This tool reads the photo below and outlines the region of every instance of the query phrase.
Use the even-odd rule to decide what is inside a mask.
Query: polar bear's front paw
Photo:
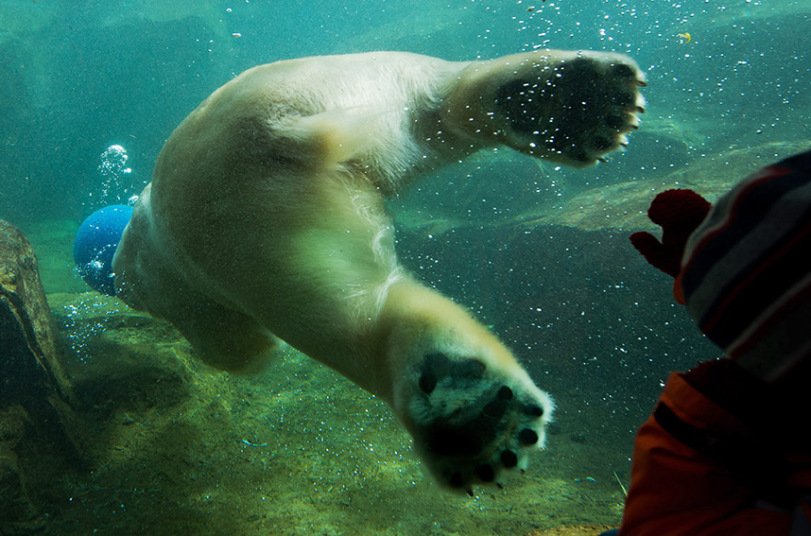
[[[513,377],[485,365],[482,361],[473,358],[451,359],[441,352],[426,355],[414,377],[418,377],[418,390],[412,398],[408,410],[417,449],[434,475],[442,483],[456,489],[464,489],[471,493],[473,483],[498,483],[502,469],[526,468],[528,449],[543,447],[545,440],[545,426],[551,417],[553,406],[551,398],[531,384],[528,378]]]
[[[627,144],[626,133],[638,127],[637,113],[644,112],[644,100],[639,91],[639,87],[645,85],[644,77],[632,59],[619,54],[594,52],[571,52],[562,57],[542,57],[529,68],[516,71],[517,77],[501,85],[496,93],[496,106],[506,117],[511,145],[522,152],[576,166],[592,164],[605,154]]]

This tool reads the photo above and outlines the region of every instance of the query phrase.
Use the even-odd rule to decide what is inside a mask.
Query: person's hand
[[[658,195],[648,212],[652,220],[664,228],[661,244],[649,233],[635,233],[630,240],[652,265],[676,277],[676,297],[682,298],[701,331],[744,369],[769,383],[778,383],[800,370],[807,375],[811,352],[811,204],[811,150],[760,170],[740,183],[723,197],[710,209],[704,200],[689,190],[671,190]],[[703,209],[706,215],[696,223]]]
[[[661,241],[652,234],[644,231],[633,233],[630,238],[632,244],[650,264],[674,278],[678,278],[681,268],[681,261],[688,238],[710,211],[711,206],[709,202],[691,189],[671,189],[658,194],[651,203],[647,213],[652,222],[662,227],[662,236]],[[678,302],[683,303],[683,297],[674,289]]]

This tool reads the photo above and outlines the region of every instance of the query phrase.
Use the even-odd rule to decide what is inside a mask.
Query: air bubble
[[[119,144],[112,144],[103,151],[99,156],[100,161],[97,168],[101,179],[101,185],[100,190],[89,193],[88,197],[92,198],[91,207],[96,208],[113,204],[124,204],[132,194],[127,192],[133,188],[131,175],[134,171],[127,165],[129,158],[126,148]]]

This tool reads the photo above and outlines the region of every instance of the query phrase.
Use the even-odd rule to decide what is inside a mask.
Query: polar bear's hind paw
[[[526,388],[521,380],[511,378],[499,371],[491,370],[476,358],[451,359],[442,353],[431,353],[425,357],[420,368],[418,381],[419,391],[411,401],[410,411],[416,430],[414,434],[417,448],[430,469],[440,482],[452,488],[470,491],[473,483],[498,483],[502,469],[526,468],[528,449],[543,446],[545,435],[544,429],[552,409],[550,400]]]

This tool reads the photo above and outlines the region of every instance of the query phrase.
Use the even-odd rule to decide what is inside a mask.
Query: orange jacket
[[[799,534],[811,534],[811,452],[807,436],[811,435],[811,408],[806,404],[807,394],[791,401],[792,406],[786,407],[784,397],[774,400],[770,390],[758,380],[747,378],[730,359],[704,363],[687,374],[671,374],[654,414],[642,425],[635,442],[631,482],[620,532],[620,536],[641,535],[661,536],[746,535],[761,536]]]

